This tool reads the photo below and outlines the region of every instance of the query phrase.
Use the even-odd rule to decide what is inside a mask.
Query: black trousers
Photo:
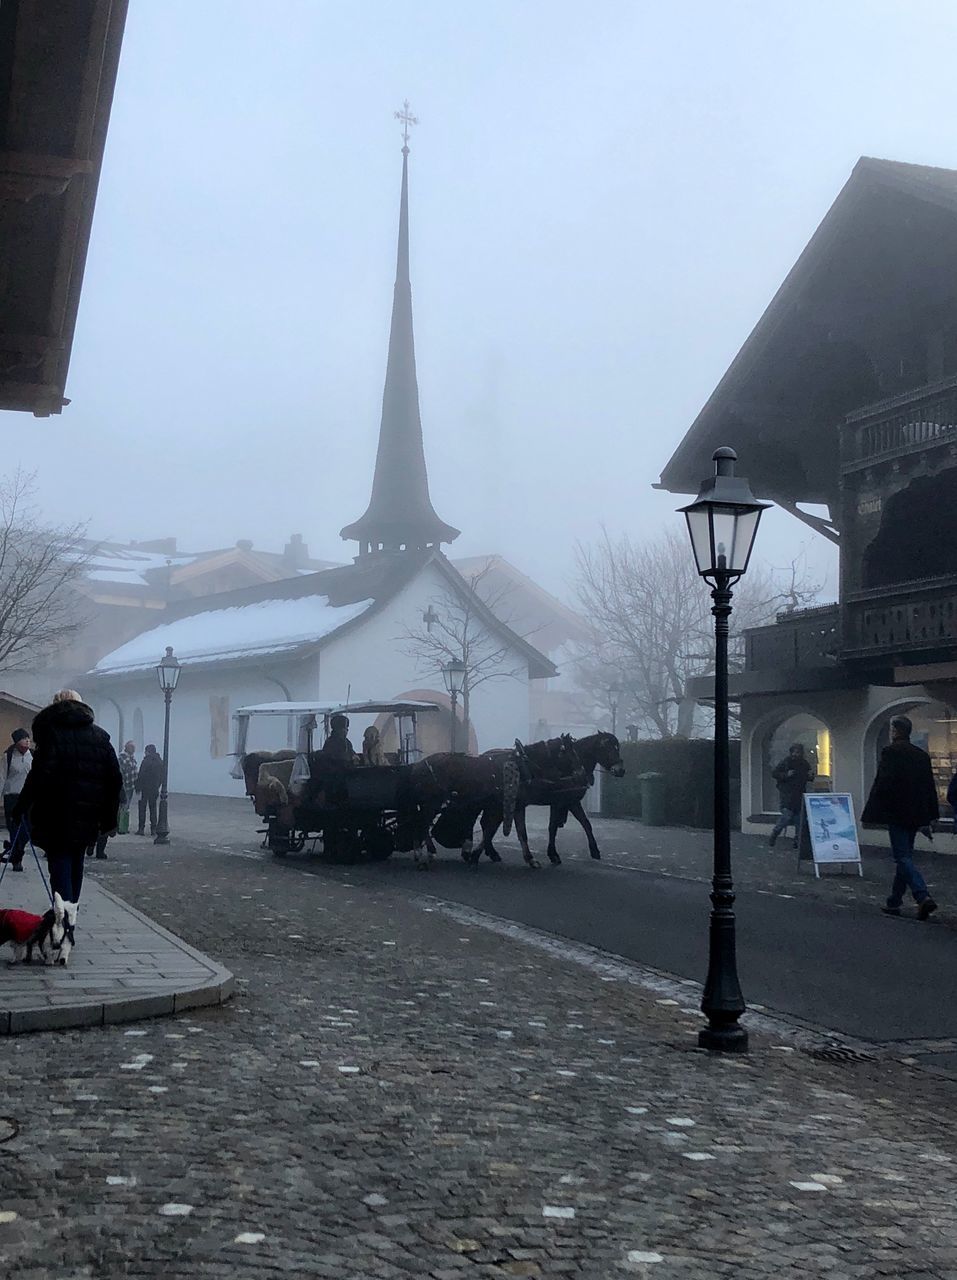
[[[14,842],[14,834],[18,824],[12,820],[11,812],[20,796],[14,795],[3,795],[5,825],[8,829],[11,843],[10,856],[10,865],[18,865],[22,862],[27,839],[27,829],[25,824],[21,825],[17,838]]]
[[[149,810],[150,828],[150,834],[156,834],[157,812],[157,793],[141,794],[139,800],[139,808],[138,829],[141,833],[145,828],[147,809]]]

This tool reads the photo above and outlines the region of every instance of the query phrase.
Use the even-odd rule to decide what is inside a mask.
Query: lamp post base
[[[742,1053],[748,1051],[748,1031],[737,1023],[727,1025],[709,1025],[699,1031],[698,1040],[699,1047],[710,1051],[732,1053]]]
[[[166,845],[170,844],[169,837],[168,814],[168,800],[166,796],[161,795],[160,800],[157,827],[157,831],[154,840],[154,845]]]

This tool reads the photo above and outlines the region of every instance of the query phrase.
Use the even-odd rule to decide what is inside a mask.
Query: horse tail
[[[520,773],[518,763],[510,757],[503,762],[502,771],[502,803],[503,821],[502,825],[503,835],[507,837],[511,832],[520,782]]]

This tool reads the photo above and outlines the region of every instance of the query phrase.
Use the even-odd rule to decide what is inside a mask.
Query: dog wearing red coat
[[[35,948],[45,964],[65,966],[74,943],[74,930],[77,909],[75,904],[65,902],[58,892],[54,897],[54,906],[42,915],[15,909],[0,909],[0,945],[10,942],[13,950],[11,964],[32,963]]]

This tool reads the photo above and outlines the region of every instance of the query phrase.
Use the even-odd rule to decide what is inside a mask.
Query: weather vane
[[[402,123],[403,129],[403,137],[404,147],[408,149],[409,134],[410,126],[418,125],[418,119],[411,113],[409,100],[405,100],[401,111],[394,111],[394,117]]]

